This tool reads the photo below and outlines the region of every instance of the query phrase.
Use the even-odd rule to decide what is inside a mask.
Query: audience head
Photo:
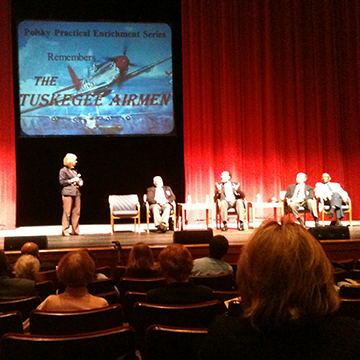
[[[40,268],[40,264],[39,260],[35,257],[31,255],[27,254],[29,255],[23,255],[19,257],[14,266],[15,277],[18,278],[22,278],[36,281]]]
[[[39,248],[37,244],[33,242],[28,242],[24,244],[21,249],[21,253],[24,255],[31,255],[39,259]]]
[[[165,278],[169,283],[174,282],[184,282],[188,281],[193,267],[193,260],[191,254],[187,248],[180,244],[173,244],[168,246],[160,252],[159,256],[160,268],[162,273]]]
[[[219,235],[215,235],[217,236],[213,236],[213,237],[210,241],[209,247],[210,257],[215,259],[220,260],[225,256],[228,250],[229,245],[228,241],[225,236]]]
[[[244,310],[244,316],[249,318],[254,327],[280,327],[285,324],[300,322],[305,319],[324,316],[335,312],[339,305],[339,297],[334,287],[332,266],[320,244],[308,231],[297,224],[288,220],[284,220],[281,224],[274,221],[265,222],[254,232],[249,240],[245,245],[239,259],[237,273],[238,285]]]
[[[83,287],[87,285],[93,278],[95,273],[95,263],[87,251],[75,251],[67,253],[60,261],[57,270],[57,274],[59,281],[64,283],[67,287]]]
[[[11,273],[11,269],[7,258],[5,254],[1,249],[0,251],[0,276],[4,277],[5,276],[9,276]]]
[[[160,176],[156,176],[153,178],[153,182],[156,187],[163,187],[163,180]]]
[[[153,253],[148,245],[142,242],[137,242],[139,243],[134,244],[130,252],[128,261],[127,268],[148,269],[152,269],[154,262]]]
[[[297,174],[296,179],[296,183],[300,184],[305,183],[307,179],[307,175],[304,173],[301,172]]]

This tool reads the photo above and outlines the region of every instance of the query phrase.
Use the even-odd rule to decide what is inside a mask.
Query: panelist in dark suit
[[[77,173],[75,167],[77,163],[77,156],[68,152],[63,160],[64,167],[59,171],[59,181],[62,188],[61,194],[62,194],[63,207],[62,226],[62,236],[69,236],[70,220],[71,218],[72,235],[79,235],[79,223],[81,204],[81,194],[79,188],[83,185],[83,181],[80,177],[81,175]]]
[[[164,186],[162,178],[159,176],[154,176],[153,181],[155,186],[147,188],[147,200],[150,205],[150,211],[152,211],[154,220],[154,224],[160,232],[166,232],[168,228],[169,222],[169,218],[172,205],[171,204],[176,198],[172,190],[169,186]]]
[[[235,208],[240,220],[239,230],[244,230],[244,222],[243,224],[245,208],[242,200],[245,196],[244,192],[240,190],[240,183],[231,182],[232,174],[228,171],[223,171],[221,175],[221,184],[215,183],[215,193],[214,197],[215,201],[220,200],[220,213],[223,226],[222,230],[224,231],[228,230],[227,223],[228,208]]]
[[[309,185],[305,184],[307,177],[305,173],[298,173],[296,179],[296,183],[289,186],[288,190],[285,195],[285,199],[286,197],[288,206],[295,217],[304,228],[306,226],[301,218],[298,211],[300,206],[302,206],[309,210],[313,217],[315,221],[315,226],[318,227],[320,226],[318,218],[318,214],[316,201],[314,198],[313,188]]]

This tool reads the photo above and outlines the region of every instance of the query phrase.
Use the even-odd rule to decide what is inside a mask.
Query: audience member
[[[212,290],[205,286],[199,285],[195,285],[189,282],[189,278],[193,267],[193,260],[191,254],[187,248],[180,244],[173,244],[168,246],[159,253],[160,271],[168,283],[166,287],[150,290],[147,294],[146,302],[160,304],[186,304],[197,303],[214,300],[214,295]]]
[[[146,244],[142,242],[134,244],[130,252],[126,272],[125,270],[124,277],[148,278],[161,276],[159,270],[154,268],[154,261],[153,254],[150,247]]]
[[[229,245],[228,240],[224,236],[220,235],[215,235],[211,240],[209,246],[209,257],[205,257],[194,260],[194,264],[191,275],[198,276],[205,276],[225,274],[232,274],[233,270],[232,266],[221,259],[226,255]]]
[[[40,271],[56,270],[56,265],[52,263],[44,262],[40,260],[40,255],[39,248],[37,244],[33,242],[28,242],[23,245],[21,249],[21,253],[24,255],[31,255],[38,259],[40,262]]]
[[[245,245],[239,259],[237,273],[239,292],[242,299],[243,317],[223,317],[216,320],[210,328],[209,336],[200,353],[200,359],[245,359],[290,359],[294,360],[313,359],[360,359],[360,325],[355,319],[344,317],[334,316],[341,302],[334,286],[332,266],[321,246],[302,226],[286,220],[281,224],[273,221],[264,223],[253,233],[250,239]]]
[[[32,296],[36,296],[36,285],[35,281],[27,279],[17,278],[10,278],[11,271],[9,263],[7,258],[4,252],[0,250],[0,298],[2,299],[23,297]]]
[[[31,255],[23,255],[19,257],[14,266],[14,271],[16,279],[17,278],[27,279],[32,280],[36,282],[40,267],[40,263],[38,259]]]
[[[104,307],[108,305],[107,301],[103,298],[91,295],[88,291],[87,284],[93,279],[95,272],[95,263],[87,251],[75,251],[69,253],[62,258],[58,264],[57,273],[59,281],[64,283],[67,286],[65,292],[57,295],[51,295],[44,300],[38,307],[39,310],[57,312],[77,311],[94,309]]]

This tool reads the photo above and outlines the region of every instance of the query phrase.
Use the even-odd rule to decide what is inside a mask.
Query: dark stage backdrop
[[[335,181],[341,182],[352,198],[355,218],[360,218],[360,195],[358,191],[360,144],[359,128],[360,110],[360,2],[350,0],[337,1],[329,0],[306,1],[300,0],[263,1],[259,0],[240,1],[232,0],[182,0],[184,149],[186,194],[190,194],[193,201],[205,201],[205,194],[212,194],[214,184],[223,169],[232,170],[234,179],[241,182],[249,200],[255,200],[257,192],[266,200],[274,196],[279,198],[279,193],[295,180],[296,173],[302,171],[308,173],[308,183],[314,185],[324,171],[329,172]],[[33,201],[41,203],[50,212],[57,212],[55,224],[59,222],[61,200],[54,195],[56,184],[48,192],[57,199],[52,202],[46,199],[43,178],[56,174],[64,152],[73,151],[79,155],[79,168],[89,187],[84,189],[84,217],[91,210],[104,216],[106,199],[89,209],[85,210],[86,203],[97,190],[105,188],[108,180],[114,174],[102,174],[102,162],[110,162],[100,140],[94,147],[71,143],[56,144],[59,150],[49,154],[52,168],[42,177],[32,168],[33,158],[29,159],[28,171],[22,173],[18,167],[18,198],[14,193],[15,186],[14,127],[10,47],[9,38],[9,2],[2,1],[0,10],[1,70],[2,88],[0,114],[0,170],[1,174],[0,201],[0,223],[6,222],[9,228],[15,224],[15,203],[22,203],[25,214],[33,211]],[[142,168],[132,169],[130,175],[121,165],[121,152],[116,150],[118,154],[116,169],[122,178],[128,179],[129,190]],[[181,164],[171,161],[173,171],[164,176],[166,182],[182,181],[173,173]],[[41,164],[48,157],[50,141],[35,161]],[[99,174],[104,183],[88,184],[93,174]],[[92,161],[91,152],[104,154],[100,162]],[[20,188],[19,177],[26,177],[21,184],[28,187],[25,198]],[[37,188],[44,190],[40,197],[28,197]],[[147,178],[160,171],[154,170],[142,177]],[[147,155],[132,148],[126,151],[137,151],[139,157]],[[81,2],[85,8],[89,2]],[[159,164],[154,158],[153,165]]]
[[[16,226],[60,224],[62,206],[58,176],[65,154],[70,151],[78,156],[77,170],[81,173],[84,183],[82,190],[82,205],[81,224],[110,223],[108,197],[111,194],[138,194],[141,202],[148,186],[152,186],[153,175],[161,175],[165,183],[171,186],[180,201],[184,200],[185,183],[183,149],[181,50],[181,0],[167,2],[155,0],[151,2],[142,0],[128,1],[118,1],[106,0],[100,4],[80,1],[60,0],[46,1],[36,0],[25,4],[21,1],[15,0],[12,3],[12,19],[20,20],[27,19],[81,21],[138,22],[169,23],[172,28],[173,57],[172,61],[174,65],[173,86],[175,129],[175,136],[155,135],[146,136],[110,137],[98,135],[91,137],[69,137],[17,138],[16,144],[17,192],[17,211]],[[119,39],[117,52],[113,56],[123,55],[125,47],[131,63],[137,63],[134,42]],[[143,58],[137,67],[142,67],[152,62]],[[123,84],[122,91],[126,93],[126,88],[133,80]],[[129,72],[137,69],[132,67]]]

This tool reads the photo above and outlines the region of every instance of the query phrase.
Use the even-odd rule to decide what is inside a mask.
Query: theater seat
[[[25,321],[29,316],[31,311],[35,309],[41,302],[41,298],[38,296],[34,296],[32,297],[31,297],[19,299],[4,300],[0,301],[0,312],[3,312],[18,311],[21,313],[23,321]]]
[[[94,359],[115,359],[127,355],[129,359],[135,359],[135,338],[134,329],[128,326],[124,326],[102,331],[75,335],[63,336],[52,336],[19,334],[7,334],[0,340],[0,351],[2,360],[16,360],[20,359],[35,360]]]
[[[12,312],[0,313],[0,338],[6,333],[12,332],[13,333],[23,333],[22,317],[20,312],[18,311],[10,311]]]
[[[108,329],[118,327],[123,325],[123,315],[121,305],[116,304],[106,307],[92,310],[73,312],[47,312],[38,310],[34,310],[30,315],[30,333],[40,335],[68,335]]]
[[[138,195],[134,194],[128,195],[110,195],[108,199],[109,201],[110,212],[111,228],[112,233],[114,233],[114,220],[117,219],[131,218],[134,219],[134,232],[140,232],[140,205]]]
[[[152,325],[147,329],[145,341],[145,348],[144,352],[146,360],[169,360],[167,359],[176,360],[194,360],[198,359],[198,353],[202,344],[208,335],[208,328],[184,328],[164,326],[156,325]]]

